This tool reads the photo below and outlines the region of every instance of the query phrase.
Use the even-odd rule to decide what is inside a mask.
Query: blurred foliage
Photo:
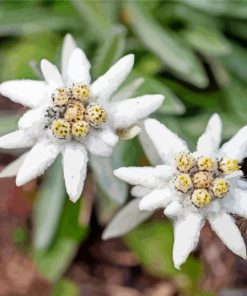
[[[132,51],[136,55],[135,69],[129,77],[123,87],[127,87],[138,77],[143,77],[145,81],[134,94],[139,95],[146,93],[163,93],[167,98],[160,109],[153,115],[184,138],[193,148],[197,138],[203,130],[210,114],[217,112],[221,115],[224,123],[223,135],[226,140],[246,123],[246,110],[247,52],[246,48],[247,36],[247,2],[243,0],[224,0],[144,1],[91,1],[73,0],[69,1],[49,0],[9,1],[5,0],[0,2],[0,80],[27,78],[40,78],[39,62],[41,58],[47,58],[59,65],[62,41],[65,33],[70,32],[92,61],[92,73],[95,79],[121,56]],[[64,199],[64,192],[61,173],[54,174],[54,167],[49,170],[35,202],[34,215],[34,259],[40,271],[52,281],[57,281],[62,275],[71,262],[80,243],[86,238],[89,228],[78,224],[78,215],[83,203],[73,204]],[[134,251],[147,271],[159,277],[171,276],[186,279],[183,288],[189,295],[211,295],[204,293],[199,293],[196,289],[202,267],[197,259],[190,258],[181,271],[175,270],[172,264],[171,249],[173,238],[171,224],[154,222],[142,226],[124,238],[129,248]],[[143,165],[147,162],[138,140],[133,140],[120,143],[116,152],[111,159],[93,159],[91,168],[95,175],[97,183],[97,210],[101,222],[106,223],[116,210],[117,204],[125,201],[128,195],[126,184],[119,182],[112,176],[111,168],[122,165]],[[14,129],[19,115],[10,113],[0,115],[0,135]],[[74,295],[72,284],[63,280],[54,289],[53,295]],[[19,241],[18,231],[14,240]]]
[[[179,271],[174,267],[172,258],[173,240],[173,226],[167,222],[157,222],[153,221],[142,225],[127,235],[126,235],[124,239],[128,247],[136,253],[140,261],[147,270],[147,271],[156,276],[160,277],[171,276],[177,282],[181,289],[191,293],[195,292],[197,288],[197,282],[200,278],[202,271],[202,266],[199,261],[191,257],[187,261]]]

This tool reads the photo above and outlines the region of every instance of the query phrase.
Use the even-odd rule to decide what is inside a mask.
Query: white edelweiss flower
[[[155,167],[136,167],[120,168],[114,171],[115,176],[135,186],[133,186],[131,194],[140,199],[139,210],[152,211],[158,208],[164,208],[164,214],[174,220],[174,239],[173,258],[175,267],[179,268],[181,264],[185,262],[189,254],[196,246],[198,242],[200,231],[207,219],[212,228],[225,244],[230,249],[236,254],[246,259],[246,249],[244,241],[239,230],[230,214],[237,214],[247,218],[247,194],[242,185],[240,165],[247,147],[247,126],[243,127],[240,131],[220,148],[222,123],[219,116],[215,114],[210,118],[206,130],[197,142],[197,150],[191,154],[186,143],[166,127],[154,119],[147,119],[144,123],[146,131],[163,163]]]
[[[12,149],[17,148],[32,147],[30,151],[5,172],[1,172],[1,177],[13,175],[13,170],[19,165],[16,181],[18,187],[40,175],[53,163],[58,154],[62,153],[65,183],[67,192],[71,200],[75,202],[80,196],[82,192],[87,169],[88,155],[87,151],[94,155],[109,156],[118,141],[117,129],[130,128],[140,120],[146,117],[160,106],[165,98],[161,95],[146,95],[141,97],[112,102],[110,101],[111,97],[125,79],[133,67],[134,55],[130,54],[122,58],[111,67],[107,72],[92,83],[89,71],[90,64],[84,52],[77,47],[72,37],[68,34],[65,38],[62,54],[62,74],[58,71],[57,67],[46,60],[41,60],[41,68],[45,81],[23,80],[8,81],[0,84],[0,93],[15,102],[20,103],[30,108],[20,119],[18,125],[19,129],[0,138],[0,148]]]

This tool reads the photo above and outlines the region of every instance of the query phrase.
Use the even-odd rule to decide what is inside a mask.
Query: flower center
[[[240,169],[238,162],[234,159],[228,159],[224,158],[220,160],[211,157],[205,156],[200,157],[196,158],[190,153],[179,153],[175,158],[175,162],[177,171],[176,175],[174,179],[174,189],[185,194],[190,195],[190,199],[192,204],[199,208],[202,208],[209,204],[212,201],[216,199],[220,199],[224,198],[229,191],[230,185],[228,181],[224,177],[229,174]]]
[[[50,128],[54,136],[59,139],[68,139],[72,137],[76,139],[85,138],[89,133],[92,128],[99,128],[107,121],[107,112],[102,106],[93,102],[90,94],[90,90],[88,86],[81,83],[76,83],[71,88],[61,87],[56,89],[52,95],[52,106],[49,107],[46,112],[46,127]]]

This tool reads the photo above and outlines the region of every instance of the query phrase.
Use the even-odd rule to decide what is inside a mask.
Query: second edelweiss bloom
[[[196,246],[198,242],[200,231],[206,220],[208,220],[212,228],[222,240],[233,252],[246,259],[246,247],[239,230],[230,214],[236,214],[247,218],[247,193],[242,189],[245,185],[241,178],[240,164],[246,151],[247,143],[247,126],[243,127],[237,134],[220,148],[222,123],[219,116],[215,114],[211,118],[203,135],[198,139],[196,152],[191,153],[185,142],[156,120],[148,118],[144,123],[146,131],[164,164],[153,167],[137,167],[121,168],[115,171],[116,176],[135,186],[132,190],[132,195],[142,198],[139,205],[140,210],[152,211],[158,208],[166,208],[163,213],[174,220],[174,242],[173,257],[174,263],[177,268],[186,260],[189,254]]]
[[[115,102],[111,102],[112,95],[126,78],[133,66],[134,58],[132,54],[123,57],[116,63],[102,76],[92,83],[89,71],[90,63],[82,50],[78,48],[69,34],[65,39],[62,55],[62,76],[55,65],[46,60],[41,60],[41,70],[45,81],[24,80],[10,81],[5,82],[0,85],[0,92],[14,101],[31,108],[21,118],[18,124],[19,130],[1,137],[0,148],[21,148],[33,146],[29,153],[23,158],[24,160],[17,175],[16,184],[20,186],[43,173],[53,162],[60,152],[63,157],[63,168],[66,188],[71,200],[75,201],[80,197],[86,175],[88,157],[87,151],[95,155],[104,156],[109,156],[118,140],[118,131],[130,128],[140,120],[156,110],[162,103],[164,98],[160,95],[149,95]]]

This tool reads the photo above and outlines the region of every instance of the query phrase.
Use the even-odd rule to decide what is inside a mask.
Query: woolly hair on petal
[[[49,62],[48,60],[44,59],[42,60],[41,61],[41,70],[45,80],[48,84],[53,85],[57,87],[59,87],[63,86],[64,83],[63,82],[62,77],[56,66]]]
[[[158,121],[154,119],[146,119],[144,122],[145,129],[149,137],[153,143],[159,155],[164,162],[169,162],[171,161],[171,157],[178,153],[183,152],[188,152],[188,148],[187,144],[174,133],[168,129],[165,125],[162,124]]]
[[[67,74],[66,76],[68,80],[68,84],[72,86],[73,83],[80,83],[89,84],[91,80],[90,73],[89,73],[91,65],[90,64],[85,54],[80,48],[75,48],[77,49],[74,49],[70,57],[68,64],[67,70]]]
[[[110,97],[118,88],[126,78],[131,70],[133,66],[134,62],[134,57],[133,53],[123,57],[118,61],[103,75],[99,77],[96,81],[92,83],[91,88],[92,95],[97,99],[99,103],[102,102],[107,102]]]
[[[46,169],[51,165],[56,158],[59,153],[61,148],[58,144],[54,143],[49,143],[45,140],[40,140],[42,141],[37,142],[30,151],[27,155],[19,171],[18,172],[16,180],[16,184],[17,186],[21,186],[35,178],[43,174]]]
[[[66,81],[67,77],[67,73],[68,63],[71,55],[73,51],[77,46],[75,41],[72,35],[70,34],[66,34],[66,35],[64,38],[63,47],[62,45],[61,63],[61,69],[63,80]]]
[[[215,114],[209,119],[207,127],[205,131],[198,140],[197,145],[197,151],[199,155],[209,155],[214,152],[218,149],[221,141],[222,125],[221,119],[219,115]]]
[[[127,128],[134,124],[140,120],[145,118],[148,116],[160,107],[164,100],[164,96],[160,95],[147,95],[139,97],[128,99],[112,104],[110,115],[113,122],[113,126],[116,128]]]
[[[242,161],[242,159],[246,156],[247,152],[247,125],[242,128],[227,142],[221,147],[220,152],[222,155],[233,159],[237,159],[238,161]]]
[[[114,175],[120,179],[132,185],[139,185],[144,186],[148,188],[159,188],[163,186],[164,184],[159,178],[155,177],[154,170],[155,172],[155,168],[151,167],[123,167],[116,170],[114,170]]]
[[[234,220],[229,214],[223,213],[219,215],[214,216],[212,215],[208,217],[208,219],[210,223],[212,228],[227,247],[233,252],[243,258],[246,259],[246,247],[243,239],[241,235],[240,231],[236,225]]]
[[[147,195],[142,198],[139,205],[139,209],[142,210],[151,211],[155,210],[159,208],[164,208],[170,202],[172,195],[172,194],[169,188],[164,188],[166,189],[156,189],[152,191]]]
[[[10,149],[23,148],[29,147],[33,145],[34,141],[24,130],[17,130],[17,131],[7,134],[1,137],[0,138],[0,148],[6,149]]]
[[[86,177],[87,167],[88,158],[87,153],[84,147],[78,143],[72,143],[65,146],[63,153],[63,166],[66,189],[71,201],[76,202],[80,198],[83,188],[84,182]]]
[[[7,81],[0,84],[0,92],[2,95],[7,97],[14,102],[19,103],[25,106],[32,108],[34,108],[47,104],[48,100],[48,97],[46,96],[47,90],[47,86],[45,82],[41,81],[30,80],[26,80],[22,79],[24,80],[17,80]]]
[[[199,239],[200,231],[204,223],[204,221],[201,215],[190,213],[183,217],[176,219],[174,223],[174,238],[173,255],[173,259],[175,267],[179,269],[181,264],[183,264],[186,260],[191,251],[193,251],[197,245]]]

